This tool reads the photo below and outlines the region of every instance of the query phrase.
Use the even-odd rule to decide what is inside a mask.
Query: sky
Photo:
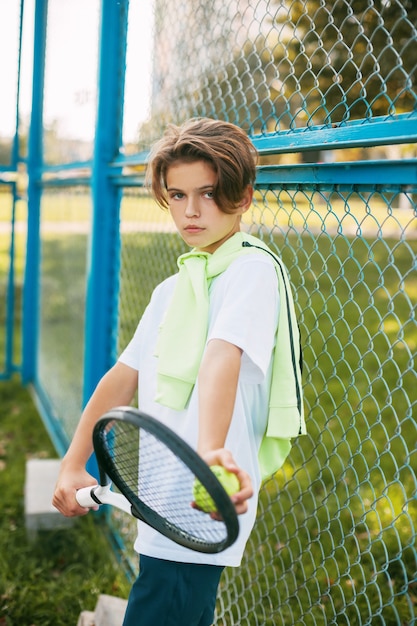
[[[45,126],[54,123],[66,137],[89,140],[93,138],[96,100],[97,50],[101,0],[49,0],[47,52],[46,61],[44,114]],[[138,126],[147,116],[150,93],[150,73],[152,38],[152,0],[141,0],[141,2],[130,2],[125,97],[124,141],[134,140]],[[1,75],[0,108],[0,135],[12,135],[14,130],[15,114],[19,13],[19,0],[0,0],[0,67]],[[23,118],[29,118],[31,105],[34,0],[25,0],[23,39],[24,43],[22,52],[20,112]]]

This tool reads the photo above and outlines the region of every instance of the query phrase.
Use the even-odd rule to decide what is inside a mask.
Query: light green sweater
[[[299,331],[295,313],[293,298],[285,266],[260,239],[240,232],[230,238],[212,254],[193,250],[178,258],[179,274],[171,302],[160,330],[157,347],[158,369],[157,402],[177,410],[185,409],[196,380],[207,337],[209,308],[209,284],[211,279],[225,271],[230,264],[241,255],[260,251],[272,255],[275,261],[280,295],[279,321],[274,355],[267,428],[260,448],[259,459],[262,478],[266,478],[279,469],[290,448],[289,440],[306,432],[303,410]]]

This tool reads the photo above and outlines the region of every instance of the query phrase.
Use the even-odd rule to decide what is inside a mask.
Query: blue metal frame
[[[324,150],[375,146],[404,143],[415,143],[417,139],[417,111],[394,116],[372,118],[323,126],[311,126],[262,135],[258,135],[251,138],[257,150],[263,155],[302,152],[312,150]]]
[[[120,241],[119,220],[121,193],[113,184],[109,176],[109,165],[119,153],[122,144],[123,112],[128,11],[129,0],[121,0],[117,3],[110,0],[104,0],[102,4],[101,29],[100,38],[99,94],[92,175],[93,224],[90,243],[87,282],[85,326],[85,345],[83,391],[83,406],[87,403],[98,382],[113,364],[116,358],[117,340],[116,334],[118,314],[118,302]],[[94,475],[98,475],[97,463],[93,454],[87,465],[87,470]]]
[[[121,152],[125,69],[129,0],[101,0],[101,23],[98,83],[98,106],[93,160],[48,166],[43,163],[43,102],[48,0],[35,0],[33,92],[27,171],[29,180],[27,257],[24,285],[22,380],[34,384],[34,398],[47,430],[58,453],[63,456],[69,444],[68,437],[47,393],[47,381],[40,380],[37,373],[39,337],[41,248],[40,225],[42,192],[45,188],[77,185],[90,186],[93,207],[86,290],[86,299],[83,384],[83,404],[86,404],[99,380],[115,361],[117,346],[120,246],[119,218],[122,188],[144,186],[144,173],[125,174],[128,165],[147,165],[148,151],[125,157]],[[417,192],[417,160],[332,162],[286,165],[284,156],[280,165],[261,165],[256,173],[258,189],[325,191],[353,193],[368,192]],[[378,117],[327,125],[294,128],[250,137],[261,156],[288,154],[417,142],[417,110],[403,115]],[[20,0],[21,10],[15,133],[10,167],[0,167],[0,182],[7,185],[13,200],[7,292],[5,366],[8,375],[16,368],[13,361],[15,302],[15,212],[18,191],[16,182],[19,162],[19,104],[22,27],[24,0]],[[110,537],[117,552],[123,559],[123,538],[111,528]],[[88,472],[98,475],[94,455],[87,465]],[[133,573],[128,560],[125,567]]]
[[[377,161],[372,160],[311,164],[271,165],[257,167],[256,185],[261,188],[268,188],[272,189],[283,188],[293,189],[303,185],[308,186],[315,185],[319,188],[325,190],[338,185],[339,190],[352,190],[353,188],[364,191],[369,190],[375,190],[376,181],[380,181],[377,187],[379,191],[396,189],[413,192],[417,191],[417,158],[398,161]],[[113,183],[122,187],[140,187],[144,185],[145,175],[141,173],[126,175],[113,172]]]
[[[403,191],[417,191],[417,159],[396,161],[367,161],[324,163],[316,165],[306,164],[267,166],[259,167],[257,175],[257,185],[262,188],[293,188],[303,185],[315,185],[321,189],[334,189],[336,184],[339,190],[360,190],[365,191],[378,189],[378,191],[399,189]]]
[[[125,165],[146,165],[148,151],[125,157],[121,154],[122,136],[124,80],[129,0],[102,0],[98,85],[99,95],[93,160],[46,167],[43,162],[43,96],[46,31],[48,0],[36,0],[32,111],[29,141],[28,174],[28,234],[24,292],[22,377],[24,382],[37,382],[37,362],[39,323],[40,213],[42,189],[50,186],[91,185],[93,210],[86,291],[85,342],[83,404],[87,402],[99,380],[115,361],[117,348],[119,260],[120,243],[119,222],[121,187],[144,186],[144,173],[127,175],[122,171]],[[250,137],[261,155],[279,154],[417,142],[417,111],[406,114],[346,122],[339,124],[292,129]],[[382,181],[378,189],[396,189],[413,191],[417,189],[417,159],[389,162],[378,161],[262,166],[258,168],[257,184],[260,188],[291,189],[314,185],[320,191],[337,186],[339,190],[360,190],[375,189],[375,180]],[[14,316],[14,293],[8,293],[8,337],[12,336],[11,324]],[[18,161],[18,135],[16,126],[14,164]],[[14,269],[10,266],[9,291],[14,285]],[[36,390],[49,415],[51,410],[42,399],[42,388]],[[60,439],[60,433],[55,433],[60,450],[65,444]],[[11,242],[11,259],[14,252],[14,233]],[[7,345],[8,363],[11,357],[11,346]]]
[[[128,12],[129,0],[103,0],[101,17],[99,83],[94,156],[92,161],[50,167],[43,164],[43,103],[48,0],[36,0],[34,30],[33,93],[28,155],[28,218],[27,259],[24,282],[23,347],[22,379],[24,383],[34,383],[35,399],[51,438],[60,454],[65,452],[68,442],[37,377],[37,361],[39,338],[40,269],[41,255],[40,218],[42,191],[44,187],[73,183],[91,184],[93,211],[88,263],[86,294],[84,377],[83,382],[83,405],[87,402],[98,382],[116,359],[117,337],[119,254],[120,245],[118,228],[121,193],[109,174],[114,168],[110,165],[119,155],[122,143],[123,109]],[[74,178],[61,180],[60,172],[74,169]],[[89,471],[96,475],[96,464],[93,456],[88,466]]]
[[[6,296],[5,347],[5,363],[4,370],[0,375],[1,379],[9,378],[12,372],[20,368],[14,362],[15,313],[15,232],[16,210],[16,203],[18,199],[17,178],[18,165],[20,161],[19,142],[19,108],[21,77],[22,37],[22,32],[24,5],[24,0],[20,0],[19,34],[17,72],[16,106],[15,109],[15,127],[12,148],[10,167],[2,167],[0,171],[0,182],[10,185],[12,197],[11,231],[9,250],[9,267],[7,279]],[[1,175],[3,171],[6,175]]]
[[[97,113],[94,156],[92,171],[93,226],[90,244],[87,283],[83,403],[87,402],[100,379],[113,363],[116,357],[116,335],[118,308],[118,286],[120,241],[118,224],[121,196],[120,190],[114,186],[109,177],[109,164],[119,153],[122,144],[123,102],[125,75],[125,64],[128,10],[128,0],[113,1],[104,0],[102,6],[100,43],[99,98]]]
[[[28,177],[28,207],[27,246],[23,298],[23,344],[22,367],[22,379],[24,383],[35,381],[39,335],[39,280],[40,258],[40,211],[42,190],[40,183],[43,160],[43,104],[47,16],[48,0],[37,0],[35,7],[34,35],[33,76],[32,105],[28,149],[27,173]]]
[[[348,122],[341,125],[302,128],[263,135],[252,136],[251,140],[261,156],[316,150],[331,150],[417,142],[417,111],[408,114]],[[258,167],[257,184],[262,187],[288,187],[306,184],[316,184],[325,189],[327,185],[359,186],[364,190],[371,186],[375,189],[375,180],[381,180],[381,188],[396,186],[413,190],[417,187],[417,161],[413,159],[401,161],[373,161],[343,162],[270,166]],[[121,156],[113,162],[113,168],[110,174],[115,185],[127,187],[140,187],[144,185],[144,173],[122,175],[121,168],[125,165],[146,165],[149,153],[145,151],[135,155]]]

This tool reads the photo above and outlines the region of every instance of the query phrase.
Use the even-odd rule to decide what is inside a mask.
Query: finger
[[[75,497],[76,489],[68,491],[57,490],[54,495],[52,501],[53,506],[63,515],[66,517],[85,516],[91,509],[80,506]],[[92,510],[98,510],[98,506],[94,506]]]
[[[237,500],[250,499],[253,495],[253,487],[251,478],[249,474],[245,471],[241,469],[239,469],[235,472],[240,484],[240,490],[235,495],[237,496]]]

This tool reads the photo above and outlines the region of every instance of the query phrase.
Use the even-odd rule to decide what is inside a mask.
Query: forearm
[[[244,514],[248,508],[247,500],[252,497],[253,493],[252,481],[248,473],[237,465],[231,452],[225,448],[226,439],[233,415],[240,369],[242,351],[234,345],[221,340],[213,340],[208,343],[199,371],[199,425],[198,452],[209,465],[221,464],[227,470],[236,474],[240,485],[240,490],[231,497],[238,514]]]
[[[137,371],[118,362],[101,380],[84,410],[70,446],[62,461],[60,473],[57,482],[53,498],[53,505],[63,514],[67,516],[81,515],[87,513],[88,509],[84,509],[76,503],[75,492],[80,488],[89,486],[95,483],[95,479],[87,473],[85,466],[93,450],[92,441],[92,434],[94,426],[103,413],[119,405],[129,405],[133,398],[137,387]]]
[[[199,390],[199,426],[198,451],[203,456],[211,451],[224,447],[233,414],[241,362],[241,350],[233,344],[218,339],[214,339],[208,343],[200,368],[198,380]]]

